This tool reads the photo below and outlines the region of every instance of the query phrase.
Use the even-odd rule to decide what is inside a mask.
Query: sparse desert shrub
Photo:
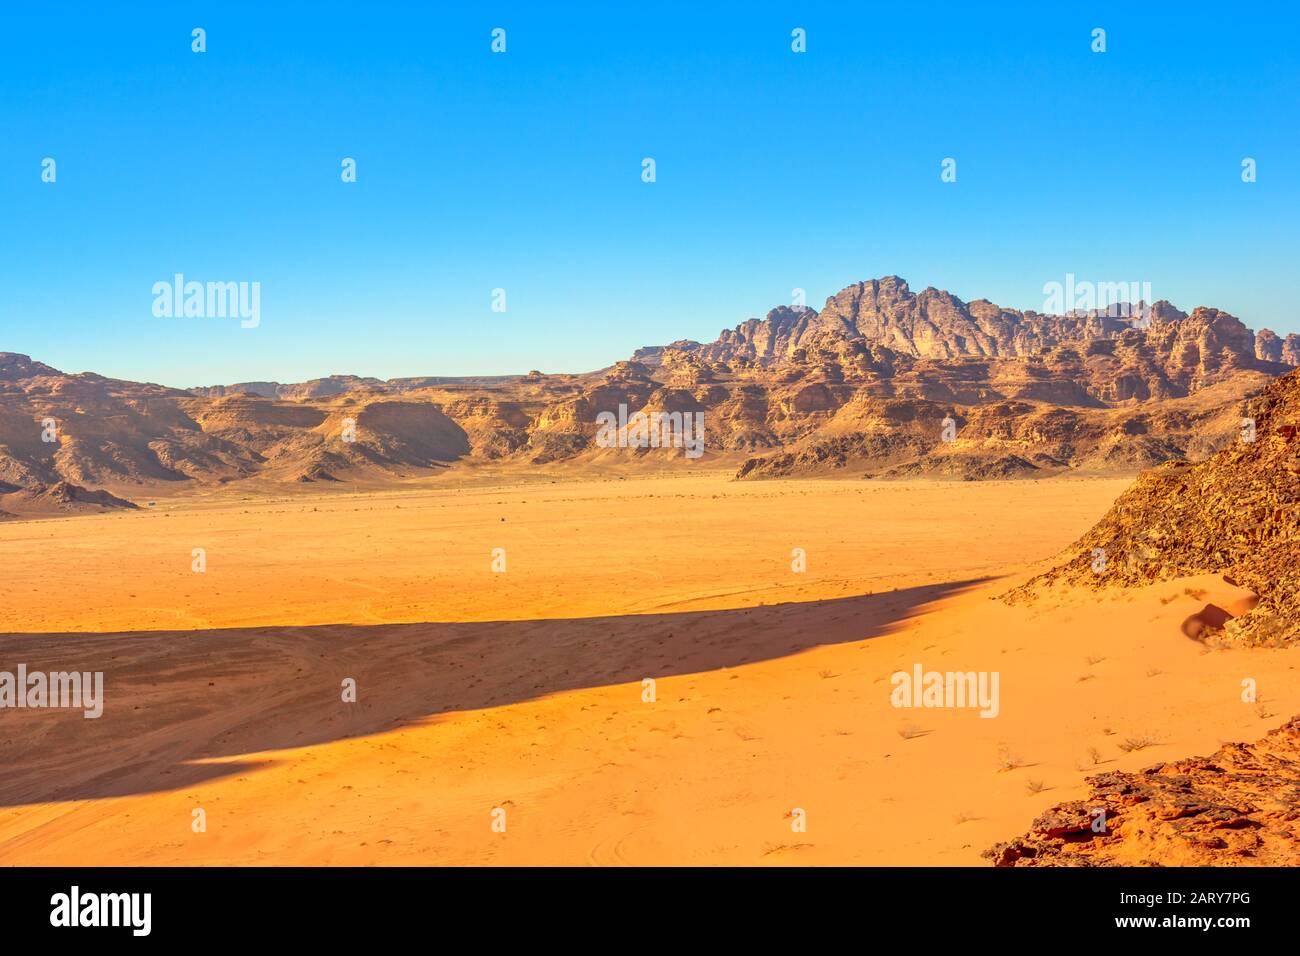
[[[1021,758],[1012,754],[1007,746],[1003,746],[999,748],[997,760],[998,770],[1002,772],[1010,771],[1024,766],[1025,764]]]

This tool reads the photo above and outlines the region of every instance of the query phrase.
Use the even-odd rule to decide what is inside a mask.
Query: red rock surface
[[[983,855],[997,866],[1191,866],[1294,865],[1300,857],[1300,716],[1252,744],[1230,743],[1207,757],[1195,757],[1152,766],[1138,773],[1108,772],[1087,778],[1092,790],[1089,799],[1062,804],[1037,817],[1027,834],[991,848]],[[1094,823],[1105,816],[1104,832],[1095,832]]]

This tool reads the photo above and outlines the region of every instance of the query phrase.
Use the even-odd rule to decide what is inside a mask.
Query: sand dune
[[[106,705],[99,721],[66,711],[0,710],[0,863],[981,864],[980,851],[1027,826],[1045,807],[1086,794],[1085,775],[1210,750],[1228,738],[1254,739],[1300,706],[1292,659],[1285,650],[1210,650],[1182,635],[1179,624],[1209,599],[1225,607],[1243,594],[1209,575],[1111,595],[1072,590],[1025,609],[992,599],[1094,523],[1125,485],[1112,479],[993,483],[732,482],[717,474],[696,477],[426,488],[380,494],[162,500],[140,512],[1,525],[0,666],[105,671]],[[890,706],[890,674],[918,663],[935,670],[999,670],[1002,703],[996,720],[969,710],[905,710]],[[1238,697],[1243,676],[1256,678],[1263,703],[1247,707]],[[357,680],[358,703],[341,702],[345,677]],[[1119,744],[1145,734],[1152,746],[1126,754]],[[506,572],[491,571],[492,548],[506,549]],[[793,548],[806,550],[807,572],[791,571]],[[206,549],[206,573],[190,570],[196,547]],[[643,678],[656,679],[656,702],[643,702]],[[206,811],[206,833],[191,830],[194,809]],[[506,832],[492,831],[493,809],[505,810]],[[791,828],[795,808],[806,811],[806,833]]]

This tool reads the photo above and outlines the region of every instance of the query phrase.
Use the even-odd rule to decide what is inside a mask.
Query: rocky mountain
[[[361,389],[396,393],[446,384],[467,383],[496,384],[514,380],[518,376],[507,376],[472,378],[437,377],[433,376],[384,380],[372,377],[360,377],[353,375],[332,375],[300,383],[260,382],[245,382],[227,386],[207,386],[188,389],[190,393],[204,397],[221,398],[238,395],[253,395],[268,398],[292,400],[327,397]]]
[[[1269,329],[1262,329],[1256,336],[1255,348],[1257,358],[1265,361],[1280,362],[1294,366],[1300,366],[1300,335],[1292,333],[1282,339]]]
[[[1257,348],[1254,334],[1235,317],[1216,309],[1198,308],[1189,316],[1165,301],[1116,309],[1135,313],[1132,317],[1113,317],[1103,312],[1049,315],[1005,309],[984,300],[965,303],[946,291],[928,288],[914,295],[904,280],[893,276],[852,285],[828,299],[820,314],[806,308],[777,307],[764,320],[750,319],[706,345],[687,341],[641,350],[633,358],[652,364],[677,351],[738,369],[838,365],[843,373],[892,375],[917,368],[946,369],[945,360],[1039,360],[1065,347],[1086,348],[1083,354],[1116,356],[1133,381],[1094,396],[1103,401],[1183,395],[1237,369],[1259,367],[1259,363],[1281,364],[1283,348]],[[1114,342],[1108,349],[1093,343]],[[1262,358],[1260,351],[1278,358]]]
[[[1061,557],[1058,565],[1010,594],[1010,600],[1030,600],[1041,590],[1066,581],[1092,588],[1138,586],[1167,578],[1211,572],[1222,574],[1259,595],[1259,604],[1248,613],[1234,618],[1220,612],[1223,634],[1197,634],[1198,639],[1253,645],[1283,645],[1300,639],[1300,479],[1300,371],[1276,379],[1245,406],[1234,442],[1200,464],[1170,462],[1141,475],[1101,520]]]
[[[1036,818],[1027,834],[989,848],[983,855],[997,866],[1176,866],[1293,865],[1300,843],[1296,822],[1300,817],[1300,716],[1252,744],[1229,743],[1208,757],[1195,757],[1152,766],[1138,773],[1108,772],[1089,777],[1089,799],[1060,804]]]
[[[0,484],[0,519],[16,517],[16,512],[26,515],[92,511],[133,510],[139,507],[132,502],[118,497],[104,490],[92,491],[65,481],[61,481],[53,485],[38,484],[28,487],[21,488]],[[4,510],[5,506],[15,510]]]
[[[806,308],[778,307],[762,321],[752,319],[730,331],[724,331],[716,342],[699,348],[699,354],[711,360],[742,364],[752,362],[767,365],[817,354],[853,355],[852,343],[880,347],[895,355],[929,359],[976,358],[1011,358],[1037,354],[1062,343],[1112,337],[1130,326],[1132,322],[1093,314],[1050,316],[1004,309],[982,299],[967,304],[946,291],[928,288],[915,295],[901,277],[891,276],[852,285],[828,299],[820,314]]]
[[[891,276],[852,285],[829,298],[821,310],[781,307],[723,332],[713,343],[682,341],[639,349],[631,359],[589,374],[381,379],[336,375],[301,383],[255,382],[181,390],[85,374],[69,375],[22,355],[0,352],[0,483],[27,489],[66,483],[125,492],[138,485],[243,481],[381,481],[483,463],[670,467],[686,458],[681,447],[646,448],[600,440],[602,416],[660,413],[669,424],[703,413],[704,462],[735,469],[740,478],[825,474],[883,477],[935,476],[968,479],[1051,475],[1067,471],[1131,473],[1168,460],[1202,460],[1233,439],[1246,397],[1289,369],[1294,348],[1212,307],[1184,313],[1165,301],[1140,307],[1137,319],[1086,311],[1054,316],[1005,309],[983,300],[967,303],[936,288],[913,293],[902,279]]]
[[[58,370],[39,362],[35,362],[28,356],[16,353],[0,352],[0,382],[17,382],[32,379],[43,376],[58,376],[63,374]]]

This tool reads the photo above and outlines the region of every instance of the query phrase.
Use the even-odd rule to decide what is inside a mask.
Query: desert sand
[[[1053,804],[1086,796],[1085,776],[1213,750],[1226,740],[1256,738],[1300,710],[1295,656],[1286,650],[1210,649],[1184,636],[1180,625],[1209,602],[1240,607],[1250,595],[1210,574],[1120,592],[1064,589],[1026,607],[996,600],[1093,525],[1130,481],[1068,478],[1010,482],[732,481],[728,472],[559,481],[533,476],[434,482],[369,493],[303,491],[243,500],[237,492],[157,499],[139,511],[0,524],[0,669],[104,671],[106,704],[100,720],[61,710],[0,710],[0,864],[823,864],[988,865],[979,854]],[[890,675],[919,663],[928,670],[999,671],[1001,712],[991,720],[974,710],[893,708]],[[1242,679],[1255,679],[1261,700],[1242,702]],[[358,702],[341,700],[344,679],[356,679]],[[793,548],[806,552],[806,572],[792,571]],[[194,548],[205,549],[206,571],[192,571]],[[493,571],[495,548],[505,549],[505,572]],[[655,701],[644,701],[643,678],[655,680]],[[194,810],[204,810],[206,831],[193,831]]]

